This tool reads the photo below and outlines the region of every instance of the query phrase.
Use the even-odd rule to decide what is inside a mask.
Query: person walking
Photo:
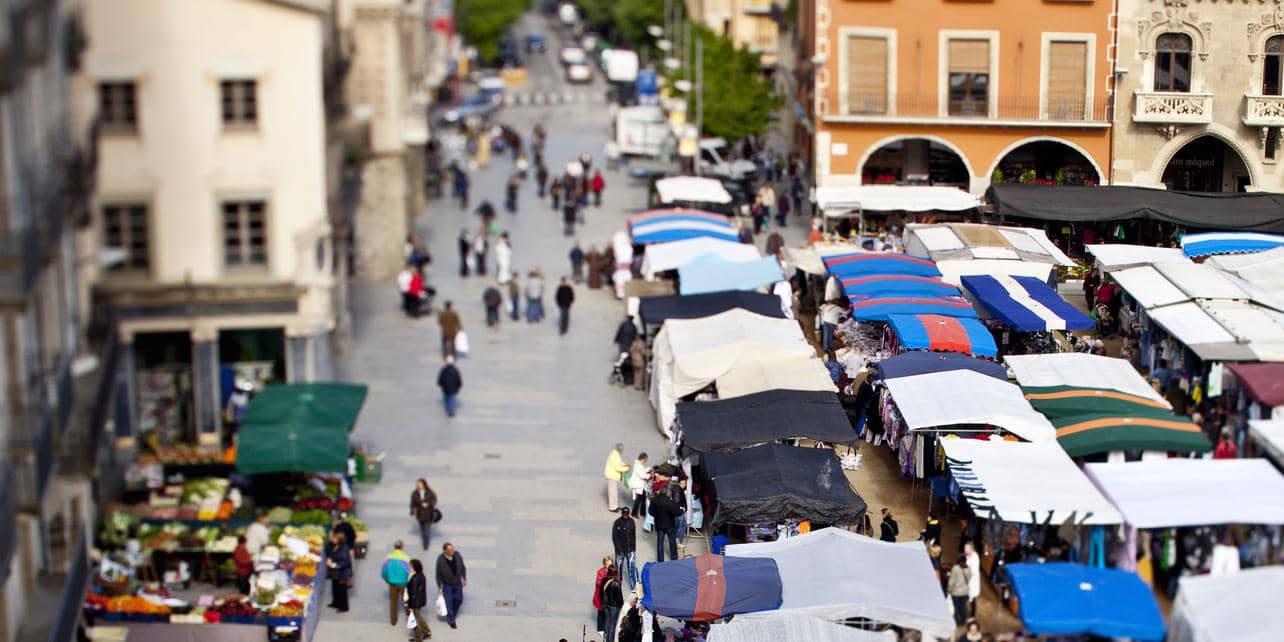
[[[469,199],[470,180],[466,174],[461,171],[456,176],[454,186],[456,193],[460,200],[460,209],[468,209]]]
[[[254,572],[254,560],[247,547],[245,535],[237,537],[237,546],[233,552],[232,557],[235,568],[237,590],[243,595],[250,596],[251,592],[250,578]]]
[[[560,207],[563,186],[561,180],[554,178],[550,183],[548,190],[549,195],[551,199],[551,206],[554,211],[557,211]]]
[[[675,530],[680,509],[669,493],[667,488],[654,494],[650,500],[649,513],[653,518],[657,541],[657,551],[656,562],[665,562],[665,554],[664,545],[667,538],[668,543],[669,559],[674,560],[678,559],[677,543]]]
[[[472,243],[472,249],[474,257],[474,270],[477,275],[486,275],[487,271],[486,264],[489,251],[489,243],[486,230],[488,227],[477,232],[474,236]]]
[[[609,511],[614,512],[619,511],[618,498],[622,473],[628,471],[629,467],[622,459],[623,443],[617,443],[609,454],[604,469],[604,477],[606,481],[607,497],[607,507]]]
[[[787,219],[790,209],[791,202],[787,193],[782,192],[776,197],[777,217],[777,222],[781,228],[785,227],[787,223]]]
[[[428,550],[430,541],[431,527],[434,522],[436,513],[437,495],[429,486],[424,478],[418,478],[416,482],[416,486],[410,497],[410,514],[418,523],[423,551]]]
[[[516,214],[518,210],[518,198],[521,181],[521,177],[519,173],[514,173],[508,180],[506,185],[505,204],[505,209],[511,214]]]
[[[422,240],[417,234],[408,234],[403,252],[406,263],[416,269],[422,270],[423,267],[431,263],[431,259],[423,245]]]
[[[466,277],[470,275],[469,261],[471,257],[471,250],[472,244],[471,237],[467,229],[462,229],[457,242],[460,256],[460,263],[459,276]]]
[[[562,277],[559,285],[555,293],[555,301],[559,310],[559,335],[564,335],[568,332],[570,317],[570,310],[574,300],[574,291],[567,277]]]
[[[481,204],[476,208],[475,213],[481,218],[481,225],[479,230],[482,235],[490,234],[491,226],[496,216],[496,211],[492,203],[488,200],[483,200]]]
[[[454,417],[458,406],[458,394],[462,387],[462,376],[454,364],[455,360],[453,356],[446,356],[444,364],[438,373],[437,384],[442,392],[445,409],[448,417]]]
[[[604,556],[601,563],[601,567],[597,570],[593,586],[592,604],[595,610],[597,633],[603,636],[606,622],[602,601],[602,587],[608,573],[612,565],[610,556]]]
[[[343,534],[337,531],[331,531],[329,536],[332,548],[326,562],[328,573],[332,581],[332,601],[328,606],[342,613],[349,611],[348,591],[352,580],[352,562],[350,546]]]
[[[564,227],[564,236],[569,237],[574,235],[574,229],[576,221],[577,205],[577,199],[568,192],[562,207],[562,215]]]
[[[518,321],[520,312],[520,288],[516,279],[511,279],[507,284],[510,308],[509,313],[512,321]]]
[[[462,323],[457,313],[453,308],[451,301],[445,301],[442,311],[438,315],[438,320],[441,336],[441,349],[443,357],[456,357],[456,337],[462,329]]]
[[[535,175],[537,192],[537,197],[541,199],[545,197],[546,187],[548,181],[549,173],[547,167],[541,160],[537,164]]]
[[[499,323],[500,315],[500,306],[503,302],[503,297],[499,290],[494,286],[489,286],[483,293],[482,299],[486,312],[486,322],[488,327],[495,329]]]
[[[644,390],[646,387],[646,381],[647,363],[651,355],[651,351],[641,336],[636,336],[629,347],[629,353],[633,371],[633,388],[636,390]]]
[[[571,265],[572,277],[575,283],[581,283],[584,278],[583,268],[585,259],[585,254],[576,240],[568,254],[569,261]]]
[[[544,315],[542,298],[544,291],[544,282],[538,266],[529,272],[525,287],[526,307],[526,319],[528,323],[536,323],[542,321]]]
[[[603,631],[603,642],[615,642],[620,610],[624,603],[618,567],[611,565],[601,586],[601,600],[605,617],[605,627]]]
[[[605,186],[605,181],[600,171],[595,170],[590,181],[590,185],[594,198],[594,204],[597,208],[601,206],[601,196]]]
[[[611,536],[615,557],[615,564],[622,574],[628,581],[629,589],[633,590],[637,582],[636,557],[636,523],[628,507],[623,507],[620,511],[620,516],[612,523]]]
[[[975,618],[977,609],[977,600],[981,593],[981,584],[980,561],[979,555],[975,549],[975,545],[971,541],[964,543],[963,554],[966,560],[969,571],[968,592],[968,615]]]
[[[624,612],[621,622],[620,631],[616,642],[642,642],[643,637],[642,622],[638,606],[638,599],[636,595],[631,595],[629,599],[627,608]]]
[[[883,508],[881,512],[882,516],[882,521],[880,525],[880,541],[895,542],[899,532],[899,527],[892,514],[890,508]]]
[[[756,195],[756,200],[763,210],[762,214],[765,221],[769,222],[772,214],[772,209],[776,203],[776,196],[771,180],[764,180]]]
[[[963,625],[968,617],[968,605],[969,584],[971,573],[967,565],[966,557],[959,556],[949,573],[947,583],[947,592],[952,602],[956,625]]]
[[[422,562],[418,559],[411,559],[410,564],[412,573],[407,582],[405,593],[406,597],[405,606],[409,617],[413,617],[416,623],[412,640],[416,642],[421,642],[425,638],[433,636],[429,625],[421,610],[427,605],[427,585]]]
[[[398,615],[403,607],[403,594],[411,575],[410,556],[405,553],[403,542],[399,539],[393,543],[393,549],[385,559],[381,567],[380,575],[388,586],[390,624],[396,626],[398,619]]]
[[[651,469],[647,464],[649,455],[641,451],[633,463],[628,482],[628,486],[631,492],[632,500],[632,515],[646,516],[646,492],[653,475]]]
[[[512,249],[510,235],[505,231],[499,238],[494,249],[494,253],[496,268],[496,276],[498,283],[503,284],[513,278],[511,265],[512,257]]]
[[[626,314],[625,318],[620,323],[612,340],[615,344],[617,348],[616,357],[621,353],[627,353],[634,340],[639,337],[636,326],[631,317]]]
[[[463,590],[467,585],[467,573],[463,556],[455,550],[454,545],[448,542],[443,545],[442,552],[437,559],[435,571],[436,583],[439,589],[439,595],[444,596],[447,612],[446,619],[449,626],[453,629],[457,628],[457,618],[463,599]]]

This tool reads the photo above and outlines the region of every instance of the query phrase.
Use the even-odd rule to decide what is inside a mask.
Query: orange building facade
[[[1071,184],[1107,183],[1111,157],[1112,0],[802,0],[799,7],[804,26],[803,56],[811,59],[811,86],[805,97],[813,124],[811,153],[816,185],[873,184],[951,184],[980,195],[993,181]]]

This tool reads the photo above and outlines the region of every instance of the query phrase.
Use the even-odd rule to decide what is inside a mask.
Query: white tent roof
[[[928,256],[938,261],[948,259],[993,259],[1027,261],[1072,266],[1077,264],[1048,239],[1045,232],[1041,229],[965,223],[949,223],[945,224],[907,224],[904,230],[906,253],[919,256]]]
[[[711,237],[694,238],[650,245],[646,250],[642,266],[642,271],[645,278],[650,279],[660,272],[676,269],[700,256],[712,255],[728,261],[750,261],[760,258],[760,253],[754,245],[742,243]]]
[[[1146,309],[1182,302],[1190,300],[1190,296],[1152,266],[1147,265],[1119,270],[1110,274],[1124,291]]]
[[[1247,343],[1249,348],[1258,359],[1264,361],[1284,361],[1284,315],[1269,309],[1242,301],[1199,301],[1200,308],[1210,317],[1222,326],[1241,343]]]
[[[733,199],[719,180],[709,178],[690,176],[677,176],[656,180],[655,187],[662,203],[685,202],[703,202],[723,204],[730,203]]]
[[[1193,299],[1247,299],[1248,295],[1231,281],[1219,270],[1213,266],[1191,263],[1171,263],[1154,266],[1157,271]]]
[[[1151,319],[1173,336],[1176,340],[1189,348],[1203,359],[1254,360],[1254,356],[1248,346],[1237,346],[1236,338],[1224,327],[1195,302],[1187,302],[1153,309],[1148,312]]]
[[[815,203],[827,216],[831,216],[830,210],[899,211],[964,211],[981,207],[977,197],[957,188],[938,186],[857,185],[819,187],[815,189]],[[837,213],[842,217],[846,213]]]
[[[1284,524],[1284,478],[1266,459],[1161,459],[1117,464],[1086,464],[1085,472],[1119,509],[1127,523],[1139,528],[1156,528],[1232,524]]]
[[[1264,252],[1252,254],[1222,255],[1211,257],[1204,263],[1214,265],[1234,274],[1251,284],[1252,288],[1263,293],[1275,302],[1284,301],[1284,248],[1276,248]]]
[[[1082,353],[1055,353],[1030,355],[1009,355],[1003,359],[1020,385],[1026,387],[1072,386],[1109,389],[1162,402],[1167,406],[1167,401],[1126,360]]]
[[[784,360],[762,361],[737,365],[717,378],[716,383],[719,398],[733,398],[774,389],[836,392],[836,388],[828,372],[821,361],[813,356],[785,359]]]
[[[770,618],[747,618],[739,615],[729,623],[716,623],[710,627],[708,642],[778,642],[786,640],[805,640],[809,642],[896,642],[897,638],[895,632],[889,630],[877,632],[862,630],[803,614],[774,612]]]
[[[1002,428],[1027,441],[1049,441],[1055,439],[1055,429],[1045,417],[1034,410],[1016,385],[969,370],[958,370],[917,375],[888,380],[884,382],[910,430],[973,424],[986,424]]]
[[[828,276],[828,272],[823,262],[823,257],[843,254],[862,253],[866,251],[856,245],[843,243],[818,243],[809,247],[801,248],[794,248],[788,247],[782,248],[783,258],[788,265],[812,275],[823,276]]]
[[[1250,434],[1258,444],[1264,448],[1277,462],[1284,464],[1284,420],[1249,420]]]
[[[770,558],[776,561],[782,581],[782,603],[779,610],[738,615],[736,619],[775,619],[781,615],[804,614],[835,621],[856,618],[921,630],[930,637],[949,637],[953,629],[953,623],[925,547],[919,542],[888,543],[834,528],[828,528],[774,542],[726,546],[725,555],[733,557]],[[810,639],[788,637],[779,639]]]
[[[942,274],[942,280],[953,285],[961,285],[961,277],[966,275],[1019,276],[1030,276],[1047,283],[1054,267],[1052,263],[1012,260],[988,259],[975,259],[973,260],[942,260],[936,262],[936,266]]]
[[[1231,640],[1238,642],[1270,642],[1278,639],[1284,627],[1284,609],[1280,608],[1279,596],[1284,595],[1284,566],[1265,566],[1244,570],[1230,575],[1188,575],[1179,580],[1178,593],[1174,601],[1167,638],[1168,642],[1220,642]]]
[[[1051,516],[1051,523],[1060,524],[1073,515],[1075,523],[1095,525],[1120,524],[1122,517],[1055,441],[1032,443],[1011,442],[997,439],[986,440],[947,438],[938,442],[944,449],[951,471],[964,489],[962,493],[979,516],[988,516],[993,509],[1002,521],[1017,523],[1044,523]]]
[[[1164,263],[1191,263],[1181,249],[1123,244],[1099,244],[1086,246],[1087,251],[1092,254],[1105,270],[1111,270],[1131,266]]]

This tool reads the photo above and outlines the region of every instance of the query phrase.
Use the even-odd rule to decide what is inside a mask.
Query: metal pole
[[[695,151],[695,170],[697,177],[702,175],[700,163],[701,158],[699,145],[702,135],[704,101],[703,70],[703,39],[697,39],[695,45],[696,69],[696,130],[697,147]]]
[[[691,82],[691,66],[692,62],[691,41],[691,24],[689,20],[683,23],[683,57],[684,79]]]
[[[672,35],[671,31],[672,27],[671,18],[672,4],[672,0],[665,0],[664,9],[664,38],[672,41]]]

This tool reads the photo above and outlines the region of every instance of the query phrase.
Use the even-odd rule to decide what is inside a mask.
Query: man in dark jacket
[[[457,552],[452,544],[448,542],[443,545],[443,552],[437,559],[435,568],[436,582],[439,589],[439,595],[443,596],[446,602],[447,612],[446,620],[452,629],[457,628],[456,620],[463,598],[462,590],[467,584],[467,571],[462,555]]]
[[[503,302],[503,297],[499,290],[494,286],[490,286],[483,292],[483,301],[486,312],[486,318],[487,326],[493,329],[497,328],[500,317],[500,307]]]
[[[620,517],[613,522],[611,534],[615,555],[615,563],[621,574],[627,581],[631,591],[636,583],[636,524],[631,515],[628,506],[620,509]]]
[[[890,508],[882,508],[882,521],[880,527],[880,540],[888,542],[895,542],[899,532],[899,527],[892,514]]]
[[[574,300],[574,291],[567,278],[563,276],[555,293],[555,301],[559,310],[559,335],[566,335],[569,325],[570,308]]]
[[[413,615],[417,623],[412,638],[414,642],[421,642],[424,638],[432,635],[429,625],[421,610],[427,605],[426,579],[422,562],[418,559],[412,559],[410,563],[413,573],[409,579],[406,589],[406,604],[408,616]]]
[[[572,277],[575,283],[581,283],[584,278],[584,273],[583,269],[586,256],[577,240],[574,244],[568,255],[572,270]]]
[[[442,391],[446,412],[449,417],[454,417],[457,407],[457,396],[462,387],[462,376],[454,364],[454,357],[447,356],[437,378],[437,384]]]
[[[681,513],[677,504],[665,489],[652,497],[649,510],[650,514],[654,519],[654,525],[657,537],[657,562],[665,562],[664,543],[668,539],[669,559],[677,559],[677,546],[675,532],[677,519]]]
[[[638,335],[637,329],[631,317],[627,315],[618,327],[613,339],[618,349],[617,354],[628,352],[629,348],[633,341]]]

